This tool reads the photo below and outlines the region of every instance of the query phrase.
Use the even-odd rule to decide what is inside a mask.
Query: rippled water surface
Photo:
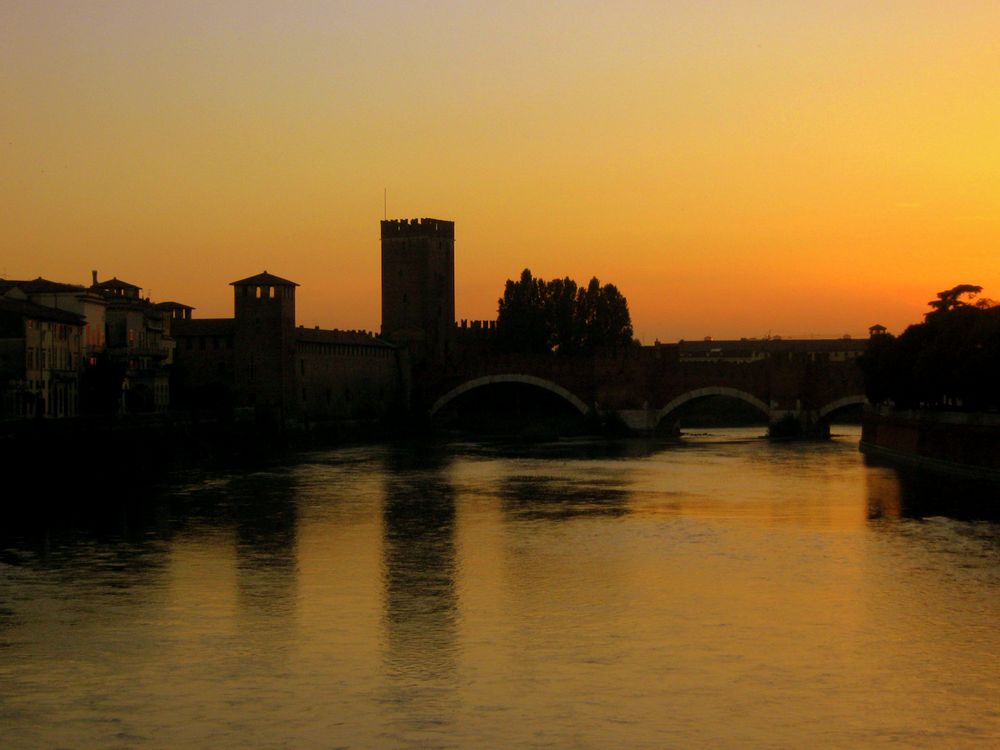
[[[495,444],[365,447],[306,454],[287,467],[223,476],[188,475],[156,496],[80,520],[15,525],[0,532],[0,745],[6,748],[91,747],[361,748],[436,747],[666,748],[671,747],[997,747],[1000,739],[1000,528],[989,516],[995,490],[941,485],[863,464],[855,431],[824,444],[770,444],[743,430],[690,437],[684,445],[559,443],[517,449]],[[973,510],[951,505],[978,492]]]

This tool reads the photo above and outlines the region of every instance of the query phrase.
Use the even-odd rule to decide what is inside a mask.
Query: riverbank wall
[[[883,408],[866,412],[862,420],[862,433],[859,447],[862,453],[871,458],[943,474],[995,481],[1000,481],[1000,413],[896,411]]]

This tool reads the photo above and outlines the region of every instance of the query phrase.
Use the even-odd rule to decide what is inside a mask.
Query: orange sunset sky
[[[988,296],[1000,297],[1000,8],[996,1],[557,2],[142,2],[0,0],[0,276],[89,283],[91,269],[141,285],[155,301],[175,300],[194,305],[199,318],[231,315],[230,281],[266,270],[299,282],[298,322],[311,326],[378,329],[379,323],[379,222],[387,189],[389,218],[430,216],[456,221],[457,317],[493,318],[504,281],[529,266],[536,275],[613,281],[629,299],[636,333],[646,343],[680,338],[865,334],[878,321],[896,332],[919,319],[935,292],[962,282],[982,284]]]

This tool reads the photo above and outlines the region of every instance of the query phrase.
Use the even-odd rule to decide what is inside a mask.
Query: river
[[[0,744],[5,748],[493,748],[828,748],[1000,747],[1000,533],[990,488],[961,489],[866,464],[857,450],[858,429],[840,428],[829,442],[776,444],[757,438],[755,429],[713,430],[673,443],[568,441],[524,447],[487,443],[355,447],[302,454],[292,463],[255,472],[180,475],[147,497],[75,519],[9,526],[0,533]],[[972,509],[951,503],[980,492]]]

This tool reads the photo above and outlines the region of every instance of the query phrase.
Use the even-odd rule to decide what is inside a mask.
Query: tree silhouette
[[[982,287],[977,285],[961,284],[950,289],[938,293],[935,300],[930,301],[928,304],[933,310],[925,314],[925,319],[938,314],[950,312],[959,308],[968,306],[968,304],[959,298],[966,296],[973,297],[981,293]]]
[[[569,277],[547,281],[533,277],[529,269],[524,269],[518,281],[507,280],[504,295],[498,302],[497,330],[500,346],[509,351],[569,354],[619,348],[633,344],[633,332],[627,300],[613,284],[602,285],[595,276],[584,289]]]
[[[861,361],[867,396],[872,403],[890,403],[898,408],[988,410],[1000,408],[1000,392],[995,386],[1000,380],[1000,307],[988,300],[970,301],[982,291],[980,286],[962,284],[936,294],[923,323],[911,325],[897,338],[884,334],[873,335]]]

